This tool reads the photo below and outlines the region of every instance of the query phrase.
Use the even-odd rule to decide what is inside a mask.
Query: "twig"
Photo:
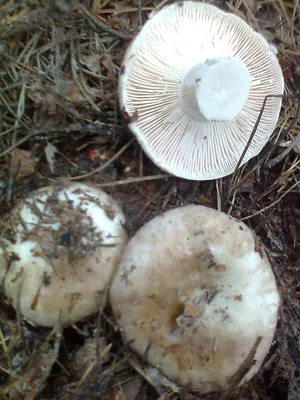
[[[18,124],[22,125],[25,128],[29,128],[30,126],[30,125],[23,122],[21,117],[18,115],[18,111],[16,114],[13,110],[8,103],[5,98],[1,93],[1,89],[0,91],[0,98],[10,113],[15,119],[15,121],[13,129],[14,130],[16,129]],[[23,91],[24,89],[24,83],[22,89]],[[17,126],[16,124],[17,122]],[[23,116],[23,113],[22,114]]]
[[[143,26],[142,25],[142,15],[141,11],[142,7],[142,0],[138,0],[138,19],[139,27]]]
[[[163,0],[155,7],[154,12],[157,12],[158,11],[165,6],[165,4],[169,2],[169,0]]]
[[[100,340],[101,322],[101,318],[106,301],[105,300],[107,299],[110,286],[108,283],[105,288],[105,290],[103,294],[102,301],[100,302],[101,295],[99,292],[98,296],[98,300],[99,310],[97,317],[96,324],[96,331],[95,335],[96,341],[96,367],[97,375],[100,376],[101,365],[100,344]]]
[[[267,153],[263,155],[256,165],[241,178],[237,184],[232,187],[233,180],[235,175],[238,170],[247,151],[252,141],[255,134],[263,113],[266,104],[267,98],[272,97],[295,98],[299,97],[299,94],[293,94],[291,95],[272,95],[266,96],[263,105],[256,122],[248,141],[246,146],[242,154],[233,174],[233,178],[231,179],[229,192],[227,196],[227,201],[230,196],[248,177],[253,171],[255,169],[260,165],[264,163],[265,161],[272,153],[277,146],[278,145],[274,145],[272,149]],[[287,130],[282,131],[280,136],[283,136],[287,134],[291,128],[291,124],[293,124],[293,120]]]
[[[170,178],[172,176],[165,174],[157,174],[159,175],[146,176],[134,178],[129,178],[122,180],[104,183],[102,184],[97,184],[97,187],[109,187],[121,185],[125,185],[135,183],[139,183],[145,181],[155,180],[160,179]]]
[[[13,66],[26,71],[33,73],[33,74],[43,78],[49,82],[53,84],[54,82],[54,80],[44,72],[40,72],[38,69],[34,68],[32,68],[20,62],[13,57],[8,54],[4,53],[1,53],[1,58],[5,58],[10,60],[11,61]]]
[[[76,60],[74,42],[71,34],[70,41],[71,62],[72,75],[74,82],[77,83],[79,89],[81,93],[95,110],[100,113],[101,111],[100,109],[95,103],[91,97],[88,93],[88,89],[86,85],[85,81],[81,73],[80,76],[81,79],[79,79],[76,69]]]
[[[127,7],[125,8],[115,8],[103,9],[99,9],[93,10],[93,14],[95,15],[100,14],[112,14],[116,15],[126,13],[131,13],[139,11],[139,8],[137,7]],[[141,6],[140,11],[153,11],[153,7],[142,7]]]
[[[216,180],[216,184],[217,200],[217,210],[221,211],[222,209],[222,178]]]
[[[131,37],[128,35],[120,32],[114,29],[100,21],[92,14],[81,4],[77,3],[78,8],[94,23],[94,25],[102,31],[115,36],[123,40],[131,40]]]
[[[22,119],[24,113],[25,107],[25,90],[26,86],[24,85],[23,84],[20,94],[18,103],[17,114],[17,118],[14,125],[14,129],[12,137],[12,145],[14,146],[16,141],[17,131],[19,124],[19,123]],[[9,173],[9,177],[7,191],[7,201],[10,201],[12,197],[12,193],[14,180],[14,154],[12,153],[11,155]]]
[[[270,98],[281,98],[284,96],[282,95],[267,95],[264,100],[263,103],[262,107],[259,114],[252,131],[247,143],[242,153],[235,169],[234,174],[236,173],[242,163],[243,159],[249,148],[257,130],[257,129],[262,117],[267,101]]]
[[[0,154],[0,158],[11,152],[12,150],[16,148],[21,144],[25,142],[31,137],[35,135],[35,133],[31,133],[27,135],[14,144],[9,147]]]
[[[284,159],[290,152],[293,148],[299,144],[300,144],[300,132],[299,132],[295,139],[291,141],[291,142],[287,148],[281,153],[273,159],[269,161],[266,165],[268,168],[272,168],[273,167]],[[297,114],[297,119],[292,120],[296,122],[293,123],[293,127],[297,121],[300,107],[298,107]]]
[[[246,11],[250,17],[251,20],[256,30],[259,30],[259,26],[257,22],[257,18],[254,17],[256,16],[254,16],[250,6],[249,5],[249,1],[242,0],[242,2],[246,10]]]

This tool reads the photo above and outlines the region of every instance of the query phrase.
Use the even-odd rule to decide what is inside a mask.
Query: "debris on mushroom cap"
[[[119,97],[121,107],[127,115],[137,117],[130,119],[129,127],[137,137],[145,152],[160,168],[182,178],[198,180],[214,179],[228,175],[234,171],[245,148],[267,95],[282,95],[284,90],[283,74],[273,49],[261,35],[255,32],[238,16],[224,12],[214,6],[199,2],[186,1],[175,3],[160,10],[146,23],[128,48],[124,58],[119,81]],[[243,159],[241,165],[259,153],[268,140],[276,125],[281,107],[281,97],[269,98],[252,142]]]
[[[121,209],[111,197],[101,190],[85,184],[73,183],[43,188],[35,192],[13,209],[2,229],[0,267],[0,283],[8,300],[30,323],[50,327],[58,323],[65,325],[73,323],[99,310],[106,300],[107,285],[109,285],[127,240],[127,235],[123,225],[125,218]]]
[[[280,299],[272,269],[264,250],[255,234],[244,224],[221,212],[203,206],[192,205],[168,211],[145,224],[133,237],[127,245],[110,289],[110,301],[124,339],[134,351],[180,386],[203,393],[225,389],[238,374],[238,384],[249,380],[259,369],[270,348],[276,327]]]

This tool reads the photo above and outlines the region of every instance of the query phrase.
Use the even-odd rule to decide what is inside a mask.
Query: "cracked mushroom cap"
[[[182,178],[197,180],[206,180],[219,178],[230,174],[234,171],[250,137],[266,95],[282,95],[284,90],[283,75],[273,49],[261,35],[255,32],[238,16],[224,12],[213,6],[199,2],[183,1],[167,6],[153,15],[140,31],[127,50],[124,58],[119,81],[119,94],[120,104],[126,116],[129,127],[136,136],[147,155],[162,169]],[[244,157],[241,165],[259,153],[267,142],[276,125],[281,107],[281,98],[269,98],[256,133]]]
[[[241,383],[251,378],[259,369],[270,348],[276,327],[280,299],[272,270],[265,252],[253,231],[244,224],[219,211],[202,206],[191,205],[169,211],[145,224],[134,236],[126,247],[110,290],[110,301],[124,339],[132,349],[167,377],[182,387],[204,393],[226,389],[231,382]]]
[[[2,229],[0,268],[0,283],[8,300],[30,323],[50,327],[59,322],[64,325],[71,324],[99,310],[106,300],[106,289],[112,278],[127,240],[127,235],[122,224],[126,221],[123,212],[113,199],[101,190],[81,183],[72,183],[47,187],[35,192],[15,207]]]

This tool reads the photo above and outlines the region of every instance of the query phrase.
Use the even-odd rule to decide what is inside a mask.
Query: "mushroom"
[[[130,348],[177,385],[203,393],[227,389],[233,381],[241,384],[250,379],[259,369],[271,346],[277,323],[280,299],[274,275],[265,251],[253,231],[244,224],[222,212],[199,205],[190,205],[168,211],[146,223],[131,239],[126,247],[110,289],[110,299],[113,311],[124,339]]]
[[[43,188],[33,193],[14,208],[2,226],[0,269],[0,283],[8,300],[24,317],[30,323],[52,328],[57,323],[68,325],[96,312],[106,301],[107,288],[112,278],[127,240],[127,235],[123,225],[125,218],[121,209],[111,197],[101,190],[85,184],[75,183],[66,183]]]
[[[126,51],[121,70],[119,81],[119,101],[130,129],[135,134],[143,149],[156,165],[172,174],[186,179],[199,180],[215,179],[231,174],[237,166],[251,135],[266,96],[271,95],[282,95],[284,90],[283,74],[273,48],[261,35],[255,32],[238,16],[221,11],[217,7],[199,2],[183,1],[167,6],[153,15],[143,27]],[[280,96],[268,98],[263,114],[252,141],[240,165],[245,163],[260,152],[275,128],[282,102]]]

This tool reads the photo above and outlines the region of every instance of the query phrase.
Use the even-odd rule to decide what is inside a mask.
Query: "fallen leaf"
[[[81,63],[86,66],[89,70],[95,74],[99,74],[101,75],[100,61],[102,57],[102,54],[97,54],[99,53],[95,54],[87,55],[82,56]]]
[[[113,15],[108,15],[107,20],[109,25],[114,29],[119,30],[121,27],[120,20],[117,16]]]
[[[51,172],[54,173],[55,168],[54,164],[55,160],[55,153],[58,151],[56,147],[50,143],[48,142],[46,146],[44,148],[45,153],[48,164]]]
[[[109,53],[104,53],[102,56],[101,61],[102,65],[106,68],[110,76],[111,74],[112,78],[115,74],[115,71],[113,62],[112,55]]]
[[[13,157],[13,170],[15,178],[15,180],[17,180],[29,175],[34,172],[36,164],[36,162],[32,157],[30,152],[25,150],[20,149],[16,148],[18,149],[14,149],[12,153]]]
[[[121,390],[119,389],[115,391],[114,396],[114,400],[135,400],[139,394],[140,391],[143,383],[142,377],[140,376],[136,376],[135,378],[123,384]]]
[[[61,83],[61,87],[66,99],[74,103],[84,102],[88,101],[87,97],[83,94],[81,92],[75,82],[71,80],[69,80]],[[100,89],[87,86],[86,85],[86,90],[88,95],[94,98],[102,97],[102,92]]]
[[[70,101],[75,102],[79,100],[80,101],[82,100],[82,96],[80,91],[77,85],[72,81],[65,81],[62,83],[62,87],[66,98]]]

